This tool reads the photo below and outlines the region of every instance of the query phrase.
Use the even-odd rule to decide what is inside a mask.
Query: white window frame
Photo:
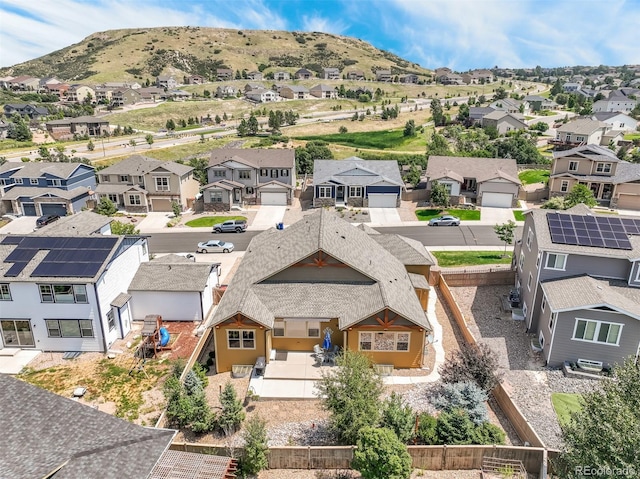
[[[141,200],[141,196],[138,194],[129,194],[128,197],[130,206],[131,205],[133,205],[138,206],[142,204]]]
[[[543,333],[542,330],[540,330],[538,339],[541,347],[544,348],[545,342],[545,338]]]
[[[610,173],[612,168],[612,163],[599,162],[597,163],[596,164],[596,172],[599,173]]]
[[[531,272],[530,271],[527,283],[527,287],[530,292],[531,290],[531,286],[533,281],[533,277]]]
[[[30,185],[38,185],[39,183],[38,178],[30,178]]]
[[[85,304],[89,303],[85,284],[39,284],[39,291],[42,303],[76,304]],[[56,293],[56,288],[66,288],[71,287],[71,292],[68,294],[63,296],[62,292]],[[74,301],[63,300],[64,296],[72,296]],[[50,296],[51,300],[47,300]]]
[[[256,350],[256,330],[252,329],[226,329],[227,343],[227,349],[232,350],[236,350],[240,349],[247,350]],[[231,340],[229,333],[234,332],[239,333],[237,339],[233,338],[234,341],[239,341],[239,347],[232,347],[230,344]],[[245,346],[245,341],[252,341],[253,345],[252,347]],[[249,338],[249,334],[252,336]]]
[[[546,308],[546,297],[544,294],[541,301],[541,311],[544,312]]]
[[[360,331],[358,334],[358,351],[375,352],[397,352],[406,353],[410,351],[411,343],[411,332],[407,331],[400,331],[396,332],[388,331]],[[379,334],[393,334],[393,349],[375,349],[375,336],[373,336]],[[399,341],[398,339],[399,335],[406,335],[406,341]],[[362,343],[370,343],[370,349],[362,348]],[[406,349],[398,349],[398,344],[407,344]],[[369,341],[363,341],[363,336],[367,335],[371,335]]]
[[[11,292],[9,283],[0,283],[0,301],[12,301]]]
[[[108,199],[114,203],[115,204],[117,204],[118,200],[118,196],[119,195],[110,193],[106,195],[107,199]]]
[[[563,180],[561,181],[560,190],[562,192],[567,192],[569,189],[569,181],[567,180]]]
[[[113,331],[116,329],[115,316],[112,308],[107,313],[106,315],[108,328],[109,331]]]
[[[524,263],[525,257],[524,253],[525,252],[521,251],[518,264],[520,270],[522,271]]]
[[[129,175],[119,175],[119,182],[123,182],[128,183],[129,181]]]
[[[272,178],[276,178],[280,177],[278,175],[279,172],[278,169],[271,169],[270,172],[270,177]]]
[[[51,182],[51,186],[56,187],[61,187],[62,185],[62,180],[60,179],[52,179]]]
[[[636,272],[636,276],[635,280],[636,282],[640,281],[640,263],[638,263]]]
[[[14,180],[14,184],[18,184],[22,185],[24,183],[23,178],[15,178]]]
[[[573,172],[578,171],[579,167],[579,162],[574,160],[573,160],[569,162],[568,172],[569,171]],[[573,168],[571,167],[574,166]]]
[[[600,345],[619,346],[620,339],[622,335],[624,324],[607,321],[603,321],[585,318],[580,318],[576,317],[572,336],[572,340],[577,341],[599,344]],[[606,341],[604,342],[598,340],[598,339],[602,325],[612,326],[611,325],[619,326],[617,338],[615,343]],[[576,335],[578,328],[578,324],[582,321],[586,322],[584,333],[585,332],[586,334],[588,323],[596,323],[593,335],[593,339],[586,339],[577,337]],[[607,336],[610,335],[608,331]]]
[[[214,173],[214,177],[226,177],[226,170],[214,170],[213,175]]]
[[[260,176],[265,177],[266,177],[270,174],[269,173],[268,169],[264,168],[263,168],[261,169],[260,170]]]
[[[318,189],[318,198],[332,198],[331,194],[332,192],[332,187],[328,186],[319,186]]]
[[[220,191],[211,191],[210,194],[210,202],[214,203],[223,201],[223,193]]]
[[[287,321],[286,319],[274,321],[273,332],[273,337],[296,338],[300,339],[311,338],[319,339],[321,332],[320,319],[316,319],[300,320],[296,319]]]
[[[523,315],[525,319],[527,318],[528,308],[526,302],[523,302],[523,308],[522,306]]]
[[[536,268],[538,268],[539,267],[542,256],[543,253],[540,251],[537,256],[536,261]]]
[[[527,235],[526,244],[529,250],[530,252],[531,250],[531,246],[533,238],[533,233],[530,227],[529,227]]]
[[[553,328],[557,315],[557,313],[553,313],[553,311],[550,316],[549,325],[549,331],[550,329],[552,336],[553,334]]]
[[[280,176],[283,177],[288,177],[289,175],[289,170],[285,169],[281,169],[280,172]]]
[[[47,334],[49,338],[91,338],[95,337],[93,325],[91,320],[83,319],[45,319],[45,323],[47,330]],[[64,334],[64,329],[63,324],[69,325],[73,323],[77,324],[78,328],[78,334]],[[52,334],[53,331],[57,331],[57,334]]]
[[[363,190],[362,186],[350,186],[349,189],[349,197],[362,197]]]
[[[547,260],[545,264],[545,269],[549,270],[564,271],[566,270],[566,266],[568,254],[552,253],[547,253]],[[555,258],[553,265],[550,265],[550,260],[552,256]],[[562,263],[560,268],[558,265],[558,259],[562,258]]]
[[[239,170],[238,173],[238,178],[241,179],[251,179],[251,171],[249,170]]]
[[[156,191],[170,191],[170,178],[167,176],[162,176],[160,177],[155,177],[155,187]]]

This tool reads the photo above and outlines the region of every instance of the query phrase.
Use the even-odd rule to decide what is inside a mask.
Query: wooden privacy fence
[[[451,269],[444,269],[440,271],[440,275],[446,282],[450,286],[458,287],[459,286],[466,286],[511,285],[515,284],[515,271],[512,271],[510,265],[504,265],[487,268],[483,267],[459,268]]]

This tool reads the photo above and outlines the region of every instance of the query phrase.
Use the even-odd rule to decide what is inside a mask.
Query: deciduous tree
[[[361,430],[357,442],[357,448],[354,452],[352,467],[360,472],[363,479],[408,479],[411,474],[411,465],[412,461],[406,447],[395,435],[393,431],[383,428],[366,427]]]

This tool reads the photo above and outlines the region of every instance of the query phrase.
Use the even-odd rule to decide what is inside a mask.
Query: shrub
[[[457,409],[461,409],[466,412],[471,420],[477,425],[479,425],[488,420],[488,412],[485,402],[488,398],[487,394],[474,383],[467,381],[465,382],[444,384],[440,390],[439,394],[432,400],[433,405],[438,409],[446,412],[450,412]]]
[[[475,427],[474,436],[474,443],[479,444],[505,444],[505,434],[503,430],[499,427],[495,425],[488,422],[485,422]]]
[[[195,362],[193,366],[192,371],[199,379],[201,383],[203,388],[206,388],[208,384],[208,378],[206,375],[206,368],[201,364],[197,362]]]
[[[203,385],[199,378],[194,372],[195,371],[191,370],[185,375],[184,385],[185,391],[188,395],[192,395],[203,390]]]
[[[474,423],[469,418],[465,411],[459,409],[448,412],[443,412],[437,417],[436,430],[439,444],[456,445],[473,444],[475,437]]]
[[[357,443],[357,448],[354,452],[354,458],[352,462],[352,468],[359,471],[363,479],[409,479],[411,472],[411,457],[408,453],[406,447],[395,435],[391,430],[384,428],[365,427],[360,431]]]
[[[218,418],[218,425],[223,431],[227,435],[236,431],[244,419],[245,415],[241,402],[238,398],[235,389],[230,382],[227,382],[220,397],[220,401],[222,408],[221,412]]]
[[[544,203],[541,207],[543,209],[562,210],[566,209],[565,201],[563,197],[557,196],[551,198]]]
[[[267,444],[266,422],[256,415],[247,422],[243,435],[245,442],[243,455],[240,459],[240,471],[244,474],[255,474],[268,467],[268,460],[267,456],[269,450]]]
[[[438,444],[438,438],[436,430],[436,426],[437,422],[436,418],[427,413],[420,413],[418,417],[417,439],[420,443],[428,445]]]
[[[383,406],[381,426],[394,431],[396,435],[401,442],[406,443],[412,438],[414,430],[414,420],[415,416],[411,407],[404,402],[401,396],[393,392],[389,398],[385,400]]]
[[[480,388],[486,392],[490,391],[501,381],[501,374],[497,373],[498,364],[498,360],[494,352],[485,343],[480,343],[476,345],[463,344],[460,349],[454,352],[451,356],[439,369],[442,380],[446,383],[455,383],[469,381],[475,382]]]
[[[95,212],[107,216],[111,216],[117,212],[117,208],[113,202],[106,197],[103,197],[95,208]]]

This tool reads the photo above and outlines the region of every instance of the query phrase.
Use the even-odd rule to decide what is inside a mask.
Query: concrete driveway
[[[282,222],[287,208],[287,206],[261,205],[250,227],[252,229],[259,229],[263,230],[275,227],[276,223]]]
[[[37,217],[33,216],[23,216],[15,219],[10,222],[6,225],[0,229],[0,234],[27,234],[33,232],[35,228]]]
[[[397,208],[369,208],[370,221],[372,225],[397,225],[402,224]]]
[[[511,208],[482,207],[480,208],[481,216],[481,224],[493,225],[506,223],[510,220],[515,221],[515,219]]]
[[[168,212],[151,212],[146,214],[146,217],[139,222],[136,229],[139,229],[140,233],[151,233],[166,230],[166,225],[170,220],[173,215]]]

